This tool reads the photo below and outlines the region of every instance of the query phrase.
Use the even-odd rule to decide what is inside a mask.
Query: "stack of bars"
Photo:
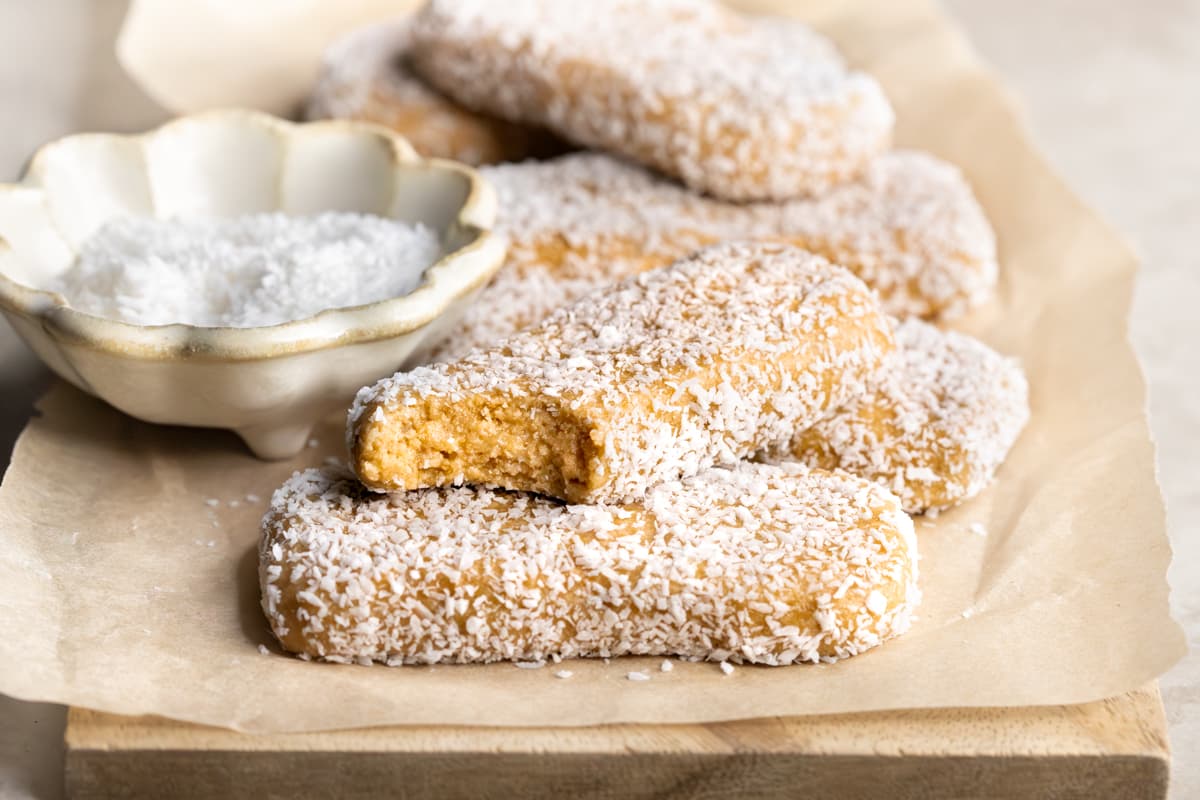
[[[846,67],[828,42],[794,22],[744,17],[706,0],[604,0],[583,5],[543,0],[432,0],[415,17],[355,33],[332,49],[309,113],[368,118],[394,126],[428,153],[485,161],[586,147],[594,150],[485,168],[500,197],[499,228],[511,243],[507,264],[430,362],[362,389],[348,415],[350,467],[300,471],[275,493],[259,550],[264,609],[282,646],[302,657],[365,663],[457,663],[645,655],[776,665],[837,660],[860,653],[907,631],[920,598],[913,514],[936,512],[968,500],[989,485],[1028,418],[1027,384],[1017,363],[938,323],[987,301],[997,280],[994,236],[958,170],[927,154],[890,150],[892,111],[875,81]]]

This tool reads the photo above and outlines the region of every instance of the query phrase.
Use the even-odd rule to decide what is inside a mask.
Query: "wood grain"
[[[1165,798],[1169,763],[1164,714],[1156,684],[1112,699],[1083,705],[992,709],[950,709],[759,719],[700,725],[626,725],[574,728],[394,727],[322,733],[258,736],[146,717],[129,718],[72,708],[67,724],[66,789],[71,798],[173,797],[188,800],[282,796],[346,798],[393,796],[410,798],[545,797],[628,798],[656,797],[739,798],[805,797],[914,799],[952,797],[1025,798]]]

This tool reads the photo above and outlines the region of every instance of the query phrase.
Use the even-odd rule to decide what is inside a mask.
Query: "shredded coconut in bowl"
[[[205,327],[261,327],[307,318],[327,309],[362,305],[408,294],[418,286],[425,270],[438,259],[442,251],[436,230],[372,215],[342,212],[329,212],[308,216],[266,213],[211,220],[189,220],[128,217],[109,221],[83,242],[76,262],[48,288],[63,294],[74,309],[141,325],[186,324]]]

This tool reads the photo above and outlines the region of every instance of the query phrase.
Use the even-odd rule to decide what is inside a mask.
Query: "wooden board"
[[[734,798],[964,798],[1165,798],[1170,758],[1162,705],[1156,684],[1126,695],[1085,705],[998,709],[952,709],[748,720],[704,725],[622,725],[580,728],[395,727],[313,734],[256,736],[150,718],[128,718],[71,708],[66,731],[66,790],[70,798],[172,797],[181,799],[276,797],[598,798],[683,797]]]

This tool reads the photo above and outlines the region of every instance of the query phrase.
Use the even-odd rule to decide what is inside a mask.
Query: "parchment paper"
[[[964,168],[1000,235],[1003,271],[998,301],[962,325],[1023,361],[1031,380],[1033,417],[993,488],[964,507],[919,524],[925,602],[912,632],[882,648],[835,665],[739,669],[727,677],[713,665],[680,664],[670,674],[657,672],[657,660],[571,663],[572,679],[555,679],[554,668],[476,667],[361,667],[305,663],[279,653],[258,610],[254,552],[258,519],[271,492],[292,470],[340,453],[342,419],[333,419],[316,434],[320,443],[289,464],[257,462],[231,434],[143,425],[62,384],[50,392],[18,444],[0,494],[0,691],[26,699],[62,702],[126,714],[148,713],[253,731],[294,731],[391,724],[579,725],[612,722],[695,722],[749,717],[922,707],[1063,704],[1094,700],[1138,687],[1167,669],[1184,651],[1183,635],[1169,617],[1165,573],[1170,554],[1144,409],[1145,387],[1125,333],[1135,262],[1125,244],[1063,187],[1031,147],[1010,98],[976,61],[960,35],[929,6],[917,0],[863,0],[836,6],[805,5],[806,16],[837,40],[851,59],[879,75],[899,112],[899,143],[926,148]],[[299,70],[315,56],[311,47],[287,62]],[[649,670],[648,683],[624,678],[633,669]],[[254,64],[248,50],[238,69]]]

